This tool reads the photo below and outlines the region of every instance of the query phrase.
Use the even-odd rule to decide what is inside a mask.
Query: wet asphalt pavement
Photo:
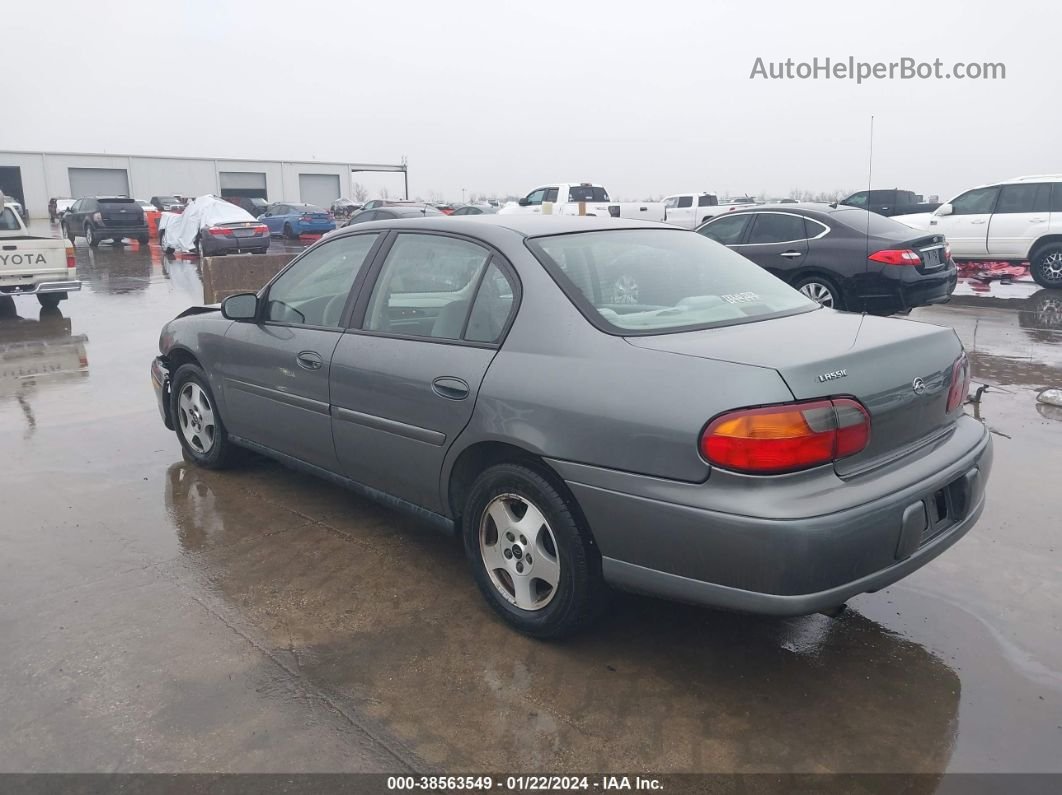
[[[76,253],[84,289],[51,313],[26,296],[0,303],[2,478],[5,491],[0,556],[0,771],[306,771],[1001,772],[1062,772],[1062,498],[1057,480],[1062,458],[1062,410],[1035,404],[1039,389],[1062,384],[1062,294],[1019,283],[959,295],[946,307],[914,311],[912,318],[954,326],[972,354],[975,386],[990,384],[974,410],[996,431],[996,457],[984,516],[973,532],[939,559],[884,592],[855,598],[841,618],[766,619],[714,612],[623,595],[593,633],[561,644],[542,644],[515,634],[498,621],[476,592],[458,544],[405,516],[264,460],[232,472],[203,472],[184,463],[177,440],[160,422],[148,373],[162,322],[204,297],[195,259],[165,259],[156,246],[88,249],[79,239]],[[26,360],[41,374],[18,374]]]

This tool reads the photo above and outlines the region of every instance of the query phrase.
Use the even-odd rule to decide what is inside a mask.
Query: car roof
[[[368,229],[386,229],[417,230],[451,232],[484,238],[515,234],[522,237],[534,237],[593,231],[602,231],[618,229],[661,229],[679,232],[686,231],[674,225],[591,216],[550,216],[515,214],[486,214],[474,216],[418,215],[408,218],[370,221],[343,228],[340,233],[349,234]]]

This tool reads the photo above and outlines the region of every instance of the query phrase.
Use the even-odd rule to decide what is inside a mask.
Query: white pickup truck
[[[717,216],[748,206],[754,202],[750,199],[728,200],[721,202],[716,194],[707,192],[683,193],[668,196],[664,198],[665,222],[689,229],[694,229]]]
[[[77,280],[76,263],[73,246],[64,240],[48,237],[30,236],[19,214],[6,205],[2,194],[0,194],[0,296],[36,295],[42,307],[54,307],[71,292],[81,290],[81,282]]]
[[[613,202],[603,186],[592,183],[552,183],[533,190],[515,204],[508,205],[499,210],[499,214],[532,214],[607,216],[637,220],[664,221],[664,205],[659,202]]]

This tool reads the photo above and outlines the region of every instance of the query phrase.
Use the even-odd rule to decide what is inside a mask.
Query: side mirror
[[[524,207],[529,206],[529,202],[527,198],[523,197],[518,200],[518,206]]]
[[[945,216],[950,215],[954,212],[951,203],[944,203],[936,210],[934,214],[938,216]]]
[[[221,307],[221,311],[224,318],[238,321],[255,319],[257,315],[258,303],[257,295],[253,293],[241,293],[232,295],[223,300]]]

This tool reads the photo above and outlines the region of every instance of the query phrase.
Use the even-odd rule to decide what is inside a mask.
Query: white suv
[[[943,233],[950,245],[954,259],[1029,262],[1031,275],[1042,286],[1062,289],[1062,174],[1020,177],[1000,183],[978,187],[960,194],[931,213],[893,217],[911,226]]]

